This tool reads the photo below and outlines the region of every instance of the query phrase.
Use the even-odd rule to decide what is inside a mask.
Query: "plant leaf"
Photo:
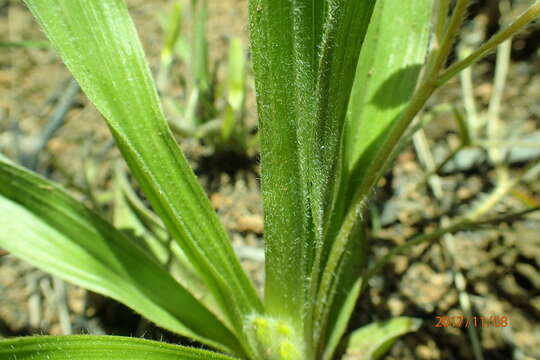
[[[104,116],[123,156],[148,199],[168,230],[205,281],[238,334],[242,331],[244,315],[261,309],[261,304],[252,285],[241,267],[223,227],[220,223],[205,194],[173,137],[162,112],[154,85],[136,32],[123,0],[86,1],[82,0],[26,0],[26,2],[86,94]]]
[[[406,107],[412,95],[427,52],[433,1],[429,0],[421,0],[412,4],[406,1],[390,0],[378,2],[360,57],[348,112],[348,119],[346,123],[344,155],[350,180],[348,200],[362,181],[364,175],[370,171],[369,167],[377,152],[379,144],[383,139],[388,129]]]
[[[326,232],[325,248],[322,257],[324,262],[330,250],[328,244],[333,244],[344,221],[345,216],[350,210],[350,203],[364,175],[370,171],[372,156],[376,153],[379,137],[384,136],[386,127],[390,125],[403,110],[412,94],[427,49],[432,2],[428,0],[422,0],[413,6],[408,2],[391,0],[377,2],[358,62],[345,128],[343,151],[344,166],[339,191],[339,196]],[[361,269],[358,262],[345,260],[349,245],[345,242],[364,242],[363,246],[365,250],[365,237],[358,233],[363,229],[359,222],[353,229],[342,245],[333,247],[332,265],[349,280],[342,280],[331,270],[325,270],[319,295],[324,301],[319,300],[319,307],[316,311],[318,327],[324,332],[329,331],[328,335],[335,338],[331,342],[335,343],[336,333],[342,326],[335,328],[338,314],[343,304],[344,296],[337,297],[335,289],[339,289],[346,294],[353,294],[354,276],[359,276]],[[367,254],[358,254],[359,259]],[[329,313],[332,317],[327,325]],[[338,320],[343,325],[344,319]]]
[[[311,174],[312,190],[310,195],[316,233],[322,238],[333,211],[336,194],[340,183],[342,162],[342,136],[356,68],[359,60],[360,52],[372,15],[376,1],[342,1],[334,0],[328,2],[328,14],[324,26],[324,31],[321,47],[317,83],[317,101],[316,124],[309,124],[315,129],[314,142],[311,151],[311,157],[312,161],[309,167]]]
[[[125,175],[118,165],[115,170],[115,177],[118,194],[115,196],[119,199],[115,201],[114,218],[116,222],[117,210],[116,206],[120,206],[120,211],[126,219],[125,225],[130,228],[130,232],[143,238],[141,242],[146,251],[150,251],[163,265],[168,267],[170,273],[181,285],[187,289],[205,306],[222,319],[222,313],[202,280],[187,258],[185,254],[177,244],[173,243],[163,224],[159,218],[143,204],[129,183]],[[120,225],[115,222],[115,226],[121,229]]]
[[[300,125],[301,110],[313,115],[315,107],[312,99],[315,89],[317,59],[315,53],[322,34],[322,10],[314,11],[322,8],[323,1],[250,0],[250,28],[259,118],[262,176],[261,181],[264,211],[266,256],[265,307],[269,314],[295,323],[296,328],[302,328],[309,267],[307,254],[312,253],[313,246],[307,182],[297,137]],[[319,24],[318,29],[311,26],[315,23]]]
[[[244,48],[241,39],[236,37],[231,40],[229,47],[228,60],[227,89],[227,101],[234,111],[235,113],[239,113],[244,105],[245,93],[246,62]]]
[[[194,86],[197,87],[201,94],[205,94],[209,89],[211,79],[210,78],[208,59],[208,44],[206,34],[207,10],[207,0],[197,0],[193,5],[195,23],[194,28],[195,37],[194,44],[193,69],[194,73]]]
[[[178,0],[176,0],[171,2],[169,13],[167,17],[167,22],[164,31],[165,33],[163,47],[162,45],[161,58],[162,66],[164,65],[168,66],[172,61],[173,55],[179,39],[181,35],[182,24],[183,10],[182,3]]]
[[[357,304],[358,297],[360,292],[360,275],[366,261],[367,255],[367,235],[365,232],[364,223],[360,223],[358,231],[354,241],[350,241],[344,255],[341,260],[342,264],[338,268],[336,274],[336,280],[331,290],[334,294],[334,300],[329,310],[328,319],[323,331],[323,337],[319,346],[322,350],[322,359],[327,360],[332,359],[337,348],[348,326],[350,318]]]
[[[118,166],[115,170],[115,180],[112,223],[114,227],[123,232],[142,248],[146,252],[151,255],[154,259],[164,266],[169,262],[170,256],[170,250],[165,242],[149,230],[139,218],[129,202],[125,193],[124,187],[127,186],[127,181],[121,173],[121,171]]]
[[[372,323],[354,331],[350,336],[347,343],[347,350],[342,360],[378,360],[390,348],[398,337],[407,333],[415,331],[419,328],[421,322],[417,319],[405,317],[399,317],[384,321]]]
[[[222,349],[241,353],[240,346],[230,331],[209,311],[162,268],[159,263],[145,253],[128,238],[54,184],[34,174],[0,158],[0,247],[38,267],[59,277],[122,302],[158,325],[170,330]]]
[[[301,326],[312,302],[312,290],[316,285],[320,269],[315,253],[321,249],[324,228],[333,207],[334,195],[339,179],[341,135],[355,67],[375,1],[271,0],[250,0],[250,23],[261,137],[262,188],[265,217],[266,265],[266,305],[270,314],[287,318]]]
[[[220,360],[234,359],[233,358],[205,350],[198,349],[135,338],[108,336],[76,335],[72,336],[39,336],[0,340],[0,358],[8,360],[62,360],[66,359],[75,360],[123,360],[127,359],[134,360],[179,360],[183,359]]]

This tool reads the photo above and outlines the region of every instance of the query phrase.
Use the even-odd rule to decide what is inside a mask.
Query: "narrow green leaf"
[[[431,27],[433,0],[420,0],[413,5],[409,2],[398,0],[379,1],[372,22],[359,61],[349,108],[348,119],[346,123],[345,156],[351,182],[348,187],[351,194],[363,180],[363,176],[368,173],[370,165],[379,149],[378,145],[383,140],[387,130],[406,107],[414,91],[418,76],[425,59]]]
[[[180,36],[182,25],[182,18],[183,14],[182,7],[182,3],[178,0],[174,0],[171,5],[170,13],[167,18],[167,23],[165,29],[165,33],[164,42],[161,53],[161,58],[162,66],[167,66],[171,63],[175,48],[176,48]]]
[[[229,47],[228,62],[227,91],[227,98],[228,102],[235,112],[236,114],[240,111],[244,103],[245,95],[246,57],[245,59],[244,47],[240,38],[233,38],[230,43]]]
[[[347,328],[351,315],[353,312],[357,302],[360,289],[360,281],[358,278],[352,287],[350,293],[345,295],[343,303],[336,316],[336,320],[334,322],[334,327],[331,329],[327,344],[324,348],[322,360],[330,360],[332,359],[341,339]]]
[[[334,298],[334,300],[329,308],[326,322],[319,324],[323,327],[319,346],[322,352],[322,360],[331,360],[348,326],[350,318],[357,304],[360,291],[360,278],[362,270],[365,266],[367,255],[367,235],[365,232],[364,223],[360,223],[354,239],[347,244],[347,248],[341,260],[341,263],[336,272],[334,283],[330,291],[334,294],[329,298]]]
[[[376,360],[381,358],[384,354],[391,347],[398,337],[407,333],[415,331],[419,328],[421,322],[417,319],[405,317],[399,317],[388,320],[369,324],[353,332],[348,339],[346,352],[343,358],[345,360]]]
[[[474,132],[470,125],[466,120],[459,110],[454,106],[452,109],[455,121],[458,127],[461,144],[463,146],[470,146],[473,142],[473,134]]]
[[[195,86],[198,88],[200,93],[204,94],[209,90],[211,78],[210,77],[208,59],[208,47],[206,31],[207,7],[207,0],[198,0],[194,6],[195,15],[194,46],[193,66]]]
[[[144,245],[145,249],[154,253],[158,260],[167,267],[172,276],[204,305],[221,318],[223,317],[221,310],[217,305],[215,299],[211,296],[206,286],[193,266],[189,261],[184,252],[177,243],[173,243],[163,224],[157,216],[144,205],[135,192],[118,166],[115,173],[117,185],[121,191],[121,196],[125,198],[118,201],[123,207],[122,212],[126,212],[127,221],[126,225],[130,227],[129,231],[134,233],[143,237]],[[115,207],[115,218],[117,209]],[[119,225],[115,223],[115,226],[119,227]],[[122,204],[125,200],[126,204]]]
[[[343,224],[354,194],[365,175],[370,171],[371,161],[378,150],[377,144],[385,134],[386,129],[402,112],[413,92],[420,69],[425,57],[430,27],[432,0],[423,0],[414,4],[397,0],[389,0],[377,2],[358,62],[345,128],[343,151],[344,166],[339,191],[339,196],[326,232],[326,247],[323,252],[323,259],[328,258],[319,290],[319,301],[316,307],[316,327],[323,331],[330,331],[330,337],[335,330],[333,320],[327,325],[328,316],[335,316],[343,303],[343,296],[337,298],[335,288],[348,294],[356,282],[350,276],[359,276],[359,263],[342,258],[347,256],[349,242],[363,241],[365,246],[365,237],[361,236],[358,215],[354,213],[357,226],[347,224],[350,234],[334,242]],[[334,274],[338,271],[349,276],[349,281],[342,281]],[[319,341],[325,341],[323,335]]]
[[[221,139],[225,142],[229,141],[234,130],[234,127],[236,123],[236,114],[232,106],[228,105],[223,112],[221,122],[220,131],[221,135]]]
[[[200,360],[230,360],[234,358],[208,351],[141,339],[111,336],[104,336],[76,335],[74,336],[47,336],[27,337],[3,340],[0,341],[0,358],[7,360],[63,360],[67,359],[74,360],[145,360]]]
[[[165,242],[148,229],[138,215],[130,203],[126,194],[128,183],[118,165],[115,170],[115,180],[112,224],[118,229],[124,232],[131,238],[149,254],[157,260],[160,264],[165,265],[169,260],[170,250]]]
[[[115,179],[117,184],[133,212],[135,213],[140,222],[160,239],[163,244],[169,236],[163,223],[159,217],[145,205],[129,182],[127,176],[118,165],[115,169]]]
[[[156,212],[162,219],[168,230],[186,254],[206,283],[237,332],[241,333],[244,315],[261,309],[261,304],[252,285],[241,267],[223,227],[220,223],[209,201],[175,141],[165,120],[140,42],[123,0],[86,1],[82,0],[25,0],[51,41],[59,51],[62,58],[87,95],[105,117],[118,146],[137,180]]]
[[[241,353],[240,346],[230,331],[162,268],[157,261],[147,255],[128,238],[54,184],[0,158],[0,247],[38,267],[66,280],[120,301],[162,327],[219,348]]]
[[[331,213],[339,179],[341,136],[355,68],[375,1],[271,0],[250,0],[250,23],[261,137],[262,186],[265,215],[266,267],[266,304],[270,314],[287,318],[300,326],[311,316],[309,308],[320,271],[320,259],[314,262],[316,252],[321,252],[324,229]]]
[[[14,42],[6,41],[0,41],[0,49],[5,48],[35,48],[39,49],[41,48],[46,49],[51,47],[50,43],[46,41],[45,41],[26,40],[28,41],[12,41]]]
[[[312,187],[311,197],[312,209],[316,230],[322,236],[333,211],[336,194],[340,181],[342,150],[342,135],[353,83],[361,48],[370,22],[376,1],[333,0],[328,2],[328,16],[324,25],[324,33],[321,45],[320,63],[318,71],[316,124],[314,124],[315,136],[311,155],[312,159],[310,166]]]
[[[312,253],[313,245],[306,173],[299,147],[298,136],[301,116],[309,117],[315,110],[314,100],[317,60],[316,49],[322,35],[322,28],[313,28],[313,23],[322,24],[322,14],[314,16],[314,7],[323,5],[324,1],[250,0],[250,28],[259,118],[262,176],[261,180],[264,212],[266,255],[265,302],[267,313],[293,322],[296,328],[302,328],[309,267],[307,254]]]
[[[169,82],[170,72],[170,67],[174,59],[174,54],[181,35],[183,11],[182,3],[178,0],[173,0],[170,5],[169,13],[164,21],[164,40],[161,51],[160,58],[160,66],[156,82],[160,92],[165,93]]]
[[[342,182],[343,165],[343,140],[346,116],[355,74],[362,46],[364,42],[375,6],[376,0],[360,1],[328,1],[327,16],[324,23],[317,83],[317,98],[316,123],[313,127],[314,131],[313,144],[310,150],[311,161],[308,167],[311,186],[310,200],[316,241],[316,252],[312,275],[312,297],[317,296],[313,311],[314,343],[319,345],[325,334],[333,298],[341,286],[351,282],[347,279],[341,279],[340,275],[354,277],[358,269],[349,270],[346,266],[358,265],[358,261],[342,258],[338,267],[325,275],[333,279],[331,287],[324,288],[323,279],[323,271],[329,259],[330,250],[335,242],[332,219],[336,211],[336,202]],[[352,249],[360,247],[352,245]]]

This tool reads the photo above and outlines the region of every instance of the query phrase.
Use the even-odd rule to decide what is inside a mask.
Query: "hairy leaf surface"
[[[250,0],[250,21],[261,138],[262,185],[265,216],[266,266],[266,304],[271,314],[288,318],[298,324],[303,324],[310,309],[313,291],[317,286],[322,254],[324,233],[332,211],[338,186],[341,166],[341,137],[359,51],[367,29],[375,1],[271,0]]]

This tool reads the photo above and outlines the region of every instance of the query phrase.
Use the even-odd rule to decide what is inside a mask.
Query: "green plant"
[[[448,17],[450,0],[430,1],[405,1],[301,0],[250,0],[252,46],[261,132],[262,186],[265,215],[266,267],[265,299],[262,303],[235,256],[226,233],[167,126],[135,29],[122,0],[25,0],[83,90],[105,118],[123,156],[160,220],[144,209],[137,212],[145,227],[155,235],[145,246],[98,216],[56,185],[4,159],[0,160],[0,245],[8,251],[57,276],[116,299],[162,327],[237,357],[255,359],[332,359],[342,339],[355,304],[368,279],[392,255],[418,243],[495,219],[482,219],[486,205],[432,233],[420,235],[369,267],[366,263],[368,245],[362,213],[373,188],[408,135],[406,130],[432,93],[461,70],[476,61],[540,14],[540,3],[536,2],[509,26],[463,60],[445,69],[445,63],[466,12],[468,0],[458,0]],[[15,359],[105,359],[231,358],[205,351],[129,338],[76,336],[9,339],[0,342],[0,356]],[[417,321],[401,318],[354,331],[349,338],[349,350],[369,359],[379,358],[397,336],[415,328]],[[173,278],[166,269],[160,240],[165,232],[177,244],[172,253],[199,282],[188,276]],[[212,297],[201,300],[194,296],[201,284]],[[429,30],[433,12],[436,20]],[[434,36],[428,48],[430,30]]]
[[[171,1],[171,10],[165,25],[165,40],[162,48],[160,68],[157,78],[157,85],[167,109],[175,117],[169,121],[173,131],[180,136],[201,139],[218,151],[234,151],[240,154],[251,153],[253,141],[248,137],[245,121],[245,112],[244,103],[246,87],[246,53],[240,38],[231,38],[229,42],[229,52],[227,60],[227,77],[220,83],[217,73],[218,63],[211,68],[209,61],[209,51],[206,31],[207,19],[207,0],[191,1],[191,13],[193,20],[191,44],[187,36],[181,35],[184,4],[180,0]],[[189,70],[180,79],[187,97],[182,104],[168,95],[170,69],[176,52]]]

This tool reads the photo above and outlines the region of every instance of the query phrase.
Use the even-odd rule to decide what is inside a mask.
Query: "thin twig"
[[[528,165],[518,176],[513,179],[503,183],[499,183],[495,190],[477,207],[465,215],[449,222],[448,226],[436,230],[430,233],[415,236],[405,243],[395,247],[387,254],[379,259],[365,274],[363,277],[362,291],[364,289],[369,279],[376,273],[381,270],[386,263],[395,255],[402,253],[415,246],[425,242],[433,241],[448,233],[453,233],[464,230],[478,228],[487,224],[496,224],[515,220],[517,216],[523,216],[529,214],[534,211],[540,210],[538,207],[516,213],[503,215],[503,216],[481,219],[496,204],[514,187],[522,181],[526,177],[528,172],[536,166],[539,162],[535,162]]]
[[[513,22],[507,27],[496,34],[466,58],[452,65],[441,74],[438,81],[438,86],[441,86],[461,71],[484,57],[497,47],[500,44],[512,36],[536,18],[540,13],[540,2],[537,1],[532,5]]]
[[[461,219],[458,221],[451,222],[450,225],[427,234],[418,235],[410,239],[403,244],[395,247],[388,253],[382,257],[367,271],[363,277],[363,284],[362,289],[364,289],[369,279],[381,270],[394,256],[405,252],[414,246],[439,239],[445,234],[450,233],[454,233],[465,230],[469,230],[481,228],[486,225],[494,225],[502,223],[514,221],[520,219],[524,216],[540,210],[540,207],[536,207],[527,210],[501,216],[489,218],[479,221],[472,221],[465,219]]]
[[[452,264],[452,271],[455,285],[459,295],[459,299],[462,310],[467,317],[472,316],[472,309],[469,295],[466,290],[466,282],[465,277],[460,269],[456,265],[456,250],[454,244],[454,236],[450,233],[446,233],[443,237],[443,246],[445,246],[450,259],[449,259]],[[419,137],[421,141],[415,141],[414,145],[420,159],[429,172],[436,170],[432,153],[427,143],[427,139],[423,131],[418,133]],[[469,336],[474,355],[477,360],[483,360],[484,358],[479,339],[479,336],[476,328],[472,327],[468,331]],[[441,182],[438,175],[434,175],[430,180],[430,185],[435,196],[439,203],[444,207],[444,194]],[[440,226],[447,226],[450,221],[447,216],[443,216],[440,221]]]
[[[64,281],[54,276],[53,279],[53,285],[56,302],[61,329],[63,335],[72,335],[72,330],[69,308],[68,303],[67,294]]]
[[[460,74],[460,80],[464,107],[467,121],[467,125],[471,138],[475,140],[478,136],[478,130],[480,127],[480,123],[473,92],[472,66],[463,70]],[[471,52],[468,48],[463,48],[459,53],[464,57]]]
[[[417,185],[416,188],[418,188],[426,184],[432,176],[440,176],[443,169],[460,151],[468,147],[462,144],[460,145],[448,153],[444,159],[438,165],[427,172],[422,179]]]
[[[64,123],[65,118],[68,112],[71,108],[76,97],[80,91],[80,88],[75,80],[71,80],[67,88],[63,94],[48,120],[47,124],[36,138],[29,139],[27,148],[21,149],[20,162],[26,167],[32,170],[36,169],[38,163],[39,157],[49,142]]]
[[[506,80],[510,62],[511,44],[511,40],[509,39],[501,44],[498,48],[493,91],[489,104],[487,116],[487,136],[490,141],[496,141],[500,139],[503,125],[500,120],[500,107],[506,84]],[[492,148],[488,151],[490,159],[494,164],[498,164],[503,161],[504,155],[505,152],[497,148]]]

